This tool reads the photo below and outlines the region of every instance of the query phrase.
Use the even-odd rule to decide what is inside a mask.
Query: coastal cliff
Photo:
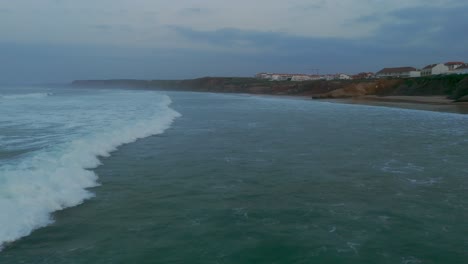
[[[348,83],[340,81],[319,81],[297,82],[284,81],[274,82],[252,78],[238,78],[216,77],[206,77],[202,78],[185,80],[92,80],[74,81],[72,84],[77,87],[121,87],[145,89],[167,90],[180,91],[214,92],[231,93],[265,94],[272,95],[285,95],[310,96],[318,94],[322,94],[345,87]]]
[[[448,76],[437,76],[407,79],[380,79],[358,80],[337,80],[327,81],[323,80],[300,82],[292,82],[288,81],[274,82],[252,78],[210,77],[185,80],[89,80],[75,81],[71,84],[76,87],[115,87],[160,90],[183,91],[211,92],[232,93],[240,93],[274,95],[307,96],[317,99],[350,98],[373,95],[376,96],[444,96],[455,101],[468,101],[468,75],[450,75]]]

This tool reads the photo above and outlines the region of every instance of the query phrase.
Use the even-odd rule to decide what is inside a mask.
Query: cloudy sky
[[[163,79],[170,78],[189,78],[201,76],[249,76],[261,71],[310,73],[318,69],[320,73],[376,71],[383,67],[400,66],[411,66],[420,67],[430,63],[458,60],[468,61],[468,2],[464,0],[241,0],[232,1],[210,0],[0,0],[0,82],[58,82],[76,79],[127,78]]]

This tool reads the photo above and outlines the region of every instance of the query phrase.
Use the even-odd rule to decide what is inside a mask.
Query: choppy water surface
[[[183,115],[164,133],[147,133],[140,135],[158,134],[121,147],[102,161],[103,165],[94,170],[101,186],[89,190],[96,196],[81,205],[55,213],[53,223],[7,246],[0,254],[0,263],[407,263],[468,263],[468,187],[467,178],[468,116],[442,113],[245,96],[184,93],[169,93],[173,103],[170,107]],[[108,115],[94,112],[101,124],[111,124],[115,119],[131,128],[137,120],[146,120],[154,102],[166,97],[128,91],[100,91],[107,99],[101,101],[109,107]],[[21,152],[31,144],[3,141],[10,134],[23,133],[25,123],[42,127],[47,119],[33,119],[15,127],[13,120],[5,120],[2,112],[2,148],[15,153],[1,159],[2,165],[17,168],[23,160],[34,159],[44,147],[36,142],[25,156]],[[45,174],[26,176],[38,181],[46,177],[72,180],[76,177],[65,170],[56,175]],[[31,209],[39,203],[29,191],[21,194]],[[109,140],[103,136],[78,149],[99,149],[99,142]],[[2,173],[0,186],[17,181],[15,175]],[[174,114],[167,103],[156,103],[161,111]],[[13,199],[19,192],[12,188],[8,197],[0,195],[1,199]],[[60,119],[52,124],[60,127],[70,123],[68,119]],[[22,222],[19,213],[7,218],[14,222]],[[108,135],[110,126],[102,125],[102,135]],[[80,107],[83,99],[79,96],[73,106]],[[64,129],[65,142],[72,131]],[[55,190],[65,188],[66,184],[57,184]],[[75,137],[82,138],[84,133],[77,132]],[[2,226],[0,234],[10,231]],[[54,157],[48,161],[54,163],[59,157]],[[53,136],[54,140],[61,140],[61,136]],[[105,154],[113,149],[106,147]]]

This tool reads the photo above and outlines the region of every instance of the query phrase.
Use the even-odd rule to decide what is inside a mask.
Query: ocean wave
[[[14,94],[0,95],[0,99],[8,100],[8,99],[12,100],[21,99],[38,99],[47,97],[53,95],[53,93],[30,93],[26,94]]]
[[[109,128],[108,131],[103,130],[63,144],[53,151],[44,151],[18,164],[0,167],[0,251],[1,246],[28,235],[34,230],[51,224],[53,220],[51,216],[53,212],[78,205],[94,195],[87,189],[98,185],[98,177],[94,172],[89,170],[95,168],[100,165],[99,157],[109,156],[117,147],[149,136],[163,133],[180,114],[170,108],[171,101],[170,97],[165,96],[158,106],[157,110],[147,117],[132,121],[118,128]]]

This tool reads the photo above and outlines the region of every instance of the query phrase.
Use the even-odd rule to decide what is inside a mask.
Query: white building
[[[307,81],[311,80],[311,77],[309,75],[301,74],[296,74],[292,76],[291,81],[301,82],[302,81]]]
[[[298,74],[277,73],[259,73],[255,75],[256,78],[261,79],[273,81],[294,81],[299,82],[303,81],[318,80],[322,79],[322,76],[318,75]]]
[[[445,67],[446,65],[449,69],[449,71],[452,71],[460,67],[465,66],[465,63],[463,62],[447,62],[446,64],[445,62]]]
[[[342,80],[351,80],[352,78],[352,77],[346,74],[338,74],[336,77],[337,79]]]
[[[290,81],[292,79],[293,75],[291,74],[272,74],[271,76],[271,80],[274,81]]]
[[[327,74],[323,76],[324,79],[328,81],[333,80],[334,79],[334,75],[328,74]]]
[[[452,71],[455,74],[468,74],[468,64],[466,64],[464,65],[459,67]]]
[[[417,71],[410,71],[409,79],[410,78],[414,78],[421,77],[421,71],[415,70]]]
[[[449,67],[444,64],[438,63],[440,64],[432,64],[427,66],[423,68],[421,72],[421,76],[427,76],[436,75],[447,74],[449,71]]]
[[[291,81],[299,81],[297,82],[303,81],[320,80],[321,78],[321,76],[320,75],[316,75],[298,74],[294,74],[291,79]]]
[[[419,71],[413,67],[397,67],[393,68],[385,68],[375,74],[376,78],[411,78],[420,77],[421,75],[420,71]]]
[[[270,73],[259,73],[255,75],[256,78],[261,79],[270,79],[272,78],[272,74]]]
[[[289,80],[293,77],[292,76],[291,74],[287,74],[269,73],[259,73],[255,75],[256,78],[261,79],[275,81],[282,81]]]

